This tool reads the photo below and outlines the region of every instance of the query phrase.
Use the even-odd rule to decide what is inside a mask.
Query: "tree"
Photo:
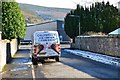
[[[103,21],[104,19],[103,26],[103,32],[108,33],[112,31],[118,27],[117,24],[118,23],[117,19],[117,15],[118,11],[117,8],[116,8],[112,5],[108,4],[110,3],[108,1],[105,6],[102,14],[103,14],[102,17]]]
[[[77,30],[75,31],[74,32],[78,32],[77,25],[72,25],[77,23],[76,22],[77,20],[80,22],[81,34],[83,34],[90,31],[95,32],[102,32],[107,34],[108,33],[118,28],[118,27],[120,23],[120,16],[117,8],[112,5],[109,4],[109,2],[105,3],[104,2],[100,3],[101,2],[96,2],[96,3],[91,5],[90,8],[85,7],[85,9],[83,6],[77,5],[77,7],[74,11],[73,9],[70,13],[67,14],[77,16],[81,17],[80,18],[79,20],[77,18],[75,22],[74,19],[72,19],[67,15],[65,18],[65,30],[68,35],[72,38],[76,37],[78,35],[77,33],[73,33],[73,29],[74,30]]]
[[[20,8],[19,9],[18,3],[14,1],[15,2],[2,2],[2,38],[5,39],[9,39],[10,40],[16,38],[23,38],[25,36],[26,28],[26,23]]]
[[[67,17],[65,19],[65,23],[66,21],[65,26],[65,30],[69,37],[73,39],[73,43],[74,42],[74,38],[79,35],[79,17],[71,15],[72,14],[67,14]]]

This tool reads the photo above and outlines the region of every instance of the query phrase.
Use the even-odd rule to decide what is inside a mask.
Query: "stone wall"
[[[2,71],[2,69],[6,63],[8,63],[13,56],[14,56],[17,51],[17,45],[18,47],[17,40],[18,39],[13,39],[12,41],[4,40],[0,40],[0,71]]]
[[[86,36],[88,37],[76,37],[75,39],[75,43],[71,45],[71,48],[76,48],[89,51],[95,52],[108,55],[120,57],[120,38],[118,37],[111,37],[107,36],[99,37],[101,36],[97,37],[92,37]]]

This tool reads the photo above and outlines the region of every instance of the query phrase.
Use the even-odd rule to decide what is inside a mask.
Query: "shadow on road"
[[[120,69],[118,67],[105,64],[92,60],[78,56],[76,56],[76,55],[64,52],[64,49],[62,49],[61,62],[62,63],[73,68],[86,73],[90,75],[99,79],[104,80],[104,79],[107,80],[105,79],[110,80],[120,80],[119,74],[120,76],[119,71]]]

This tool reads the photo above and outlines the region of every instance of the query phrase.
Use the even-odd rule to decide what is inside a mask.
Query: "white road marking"
[[[39,62],[38,66],[42,66],[41,62],[40,64]]]
[[[31,67],[32,67],[32,72],[33,80],[37,80],[35,78],[35,72],[33,64]]]
[[[39,67],[37,66],[42,66],[42,64],[38,64],[38,65],[33,66],[35,65],[31,65],[32,69],[32,76],[33,80],[37,80],[34,78],[36,78],[35,73],[35,68]]]

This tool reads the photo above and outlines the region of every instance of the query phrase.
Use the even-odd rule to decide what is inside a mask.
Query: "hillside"
[[[59,20],[57,19],[61,20],[64,20],[64,18],[66,15],[70,10],[70,9],[59,8],[55,8],[45,7],[34,5],[26,4],[22,4],[20,3],[19,5],[22,10],[24,16],[25,16],[27,23],[30,23],[35,24],[50,20]]]
[[[37,17],[37,16],[26,11],[22,11],[23,14],[25,18],[27,23],[33,24],[37,24],[45,21],[41,18],[39,17]]]

